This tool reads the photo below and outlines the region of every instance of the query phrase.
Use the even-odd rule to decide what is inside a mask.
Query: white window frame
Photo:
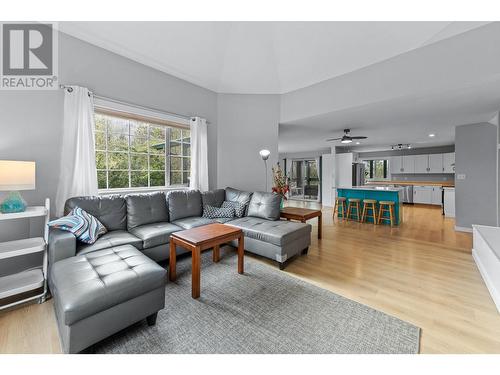
[[[140,118],[149,119],[153,122],[163,122],[172,123],[172,125],[164,125],[167,127],[177,127],[183,129],[190,129],[190,119],[186,117],[159,111],[152,109],[109,99],[94,97],[94,112],[113,112],[117,114],[121,114],[125,117],[128,115],[132,117],[136,116]],[[171,186],[145,187],[115,188],[99,189],[98,191],[100,195],[104,195],[116,193],[129,193],[155,191],[184,190],[188,190],[190,187],[179,185],[177,186],[173,185]],[[166,157],[166,168],[169,161],[167,155]]]

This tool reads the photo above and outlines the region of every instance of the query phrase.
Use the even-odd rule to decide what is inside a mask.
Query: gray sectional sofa
[[[172,191],[166,194],[162,193],[100,196],[96,197],[79,197],[71,198],[66,202],[65,213],[78,206],[99,219],[109,231],[91,245],[78,243],[72,234],[58,229],[51,229],[49,236],[49,264],[53,264],[61,259],[126,244],[130,244],[155,261],[163,261],[169,258],[168,244],[170,235],[174,232],[216,222],[225,223],[242,229],[245,236],[245,250],[273,260],[279,263],[280,268],[284,268],[290,259],[308,248],[310,241],[311,226],[307,224],[279,220],[279,197],[270,193],[256,193],[246,192],[231,188],[205,192],[193,190]],[[202,217],[204,205],[220,207],[223,201],[234,201],[248,205],[243,218],[228,218],[210,219]]]
[[[276,261],[282,270],[294,255],[307,252],[311,237],[311,226],[307,224],[280,220],[280,198],[272,193],[252,193],[229,188],[203,192],[195,190],[172,191],[166,194],[162,193],[119,195],[71,198],[66,202],[65,213],[78,206],[99,219],[108,231],[93,244],[89,245],[78,242],[72,233],[50,228],[48,249],[49,263],[49,286],[55,301],[55,311],[64,352],[75,353],[135,322],[147,318],[149,324],[154,324],[157,312],[164,307],[166,271],[156,263],[168,259],[170,235],[175,232],[217,222],[241,228],[245,237],[245,250]],[[204,205],[220,207],[224,201],[237,202],[246,206],[243,217],[210,219],[202,216]],[[177,248],[177,254],[186,252],[181,248]]]

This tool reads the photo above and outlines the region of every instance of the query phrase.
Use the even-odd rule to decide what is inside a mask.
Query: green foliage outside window
[[[190,129],[175,128],[143,122],[133,119],[128,119],[95,113],[95,141],[98,184],[99,189],[158,187],[180,185],[185,186],[189,185],[190,165]]]

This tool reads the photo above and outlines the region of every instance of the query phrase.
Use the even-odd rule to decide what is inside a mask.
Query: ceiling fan
[[[344,134],[342,137],[338,138],[332,138],[325,140],[328,141],[332,141],[341,140],[341,143],[346,144],[352,143],[353,140],[360,139],[365,139],[368,137],[364,136],[350,136],[350,129],[344,129]]]

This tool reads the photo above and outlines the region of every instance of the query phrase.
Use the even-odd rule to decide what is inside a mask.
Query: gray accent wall
[[[278,133],[279,111],[280,106],[279,95],[255,95],[233,94],[218,94],[218,137],[217,141],[218,151],[218,169],[217,180],[219,188],[224,188],[228,186],[250,191],[263,191],[265,187],[265,173],[264,164],[259,154],[260,149],[268,149],[271,153],[268,163],[268,191],[272,185],[271,167],[278,162]]]
[[[63,92],[59,91],[52,91],[37,92],[29,91],[18,91],[14,92],[0,91],[0,160],[19,160],[36,162],[36,190],[21,192],[26,201],[33,205],[43,205],[47,196],[54,202],[59,170],[59,151],[61,146]],[[13,240],[22,236],[27,236],[30,230],[28,220],[0,221],[0,241]],[[33,231],[39,233],[40,220],[31,220],[34,225]],[[6,193],[0,191],[0,201]]]
[[[455,195],[456,213],[456,227],[470,228],[472,224],[477,224],[497,226],[497,211],[498,207],[497,184],[497,175],[498,171],[497,160],[497,150],[498,126],[488,123],[457,126],[455,134],[456,170]],[[460,174],[465,175],[465,179],[459,179]]]
[[[86,86],[98,95],[185,116],[197,115],[208,119],[209,166],[210,186],[216,187],[217,165],[217,94],[211,91],[192,84],[62,33],[59,34],[59,83]],[[0,159],[17,160],[35,160],[37,168],[36,190],[22,193],[27,202],[32,205],[42,205],[45,198],[49,197],[54,203],[59,173],[59,156],[61,148],[63,120],[63,90],[50,91],[0,91]],[[27,221],[0,223],[0,241],[14,239],[26,235],[30,231]]]

